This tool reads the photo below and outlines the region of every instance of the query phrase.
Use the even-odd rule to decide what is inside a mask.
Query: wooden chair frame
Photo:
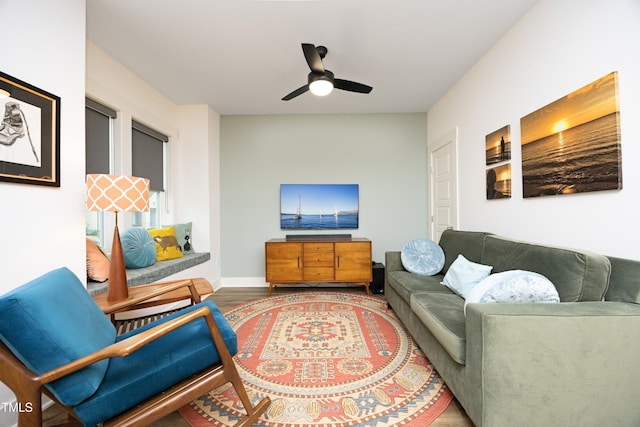
[[[36,427],[42,425],[42,403],[41,396],[43,392],[63,408],[75,419],[73,409],[62,404],[43,386],[101,360],[116,357],[125,357],[164,335],[188,323],[200,318],[205,319],[213,341],[220,357],[220,362],[173,386],[154,397],[103,423],[103,427],[128,426],[144,426],[173,412],[189,402],[223,384],[232,383],[247,414],[237,423],[235,427],[246,427],[255,422],[269,406],[271,402],[269,397],[265,397],[253,408],[236,367],[208,306],[204,306],[195,310],[90,354],[40,375],[35,374],[16,358],[8,347],[0,342],[0,380],[8,386],[15,394],[20,407],[32,409],[18,413],[18,427]],[[193,304],[201,301],[193,283],[188,280],[169,285],[161,291],[152,292],[142,297],[116,304],[104,311],[107,315],[134,307],[141,302],[188,285]]]

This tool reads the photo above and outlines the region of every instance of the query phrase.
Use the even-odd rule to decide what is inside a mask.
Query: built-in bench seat
[[[126,269],[127,282],[129,287],[153,283],[157,281],[189,268],[210,260],[210,252],[202,252],[188,254],[180,258],[156,262],[152,266],[136,269]],[[108,281],[102,282],[95,282],[89,281],[87,284],[87,289],[91,296],[107,291],[108,285]]]

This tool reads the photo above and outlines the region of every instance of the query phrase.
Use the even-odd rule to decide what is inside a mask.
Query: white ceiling
[[[178,105],[207,104],[222,115],[267,114],[382,113],[426,112],[481,56],[529,10],[536,0],[87,0],[87,37]],[[280,101],[283,96],[306,83],[309,70],[301,49],[302,42],[327,46],[328,52],[323,64],[337,77],[373,86],[373,91],[367,95],[336,90],[324,99],[308,92],[290,101]]]

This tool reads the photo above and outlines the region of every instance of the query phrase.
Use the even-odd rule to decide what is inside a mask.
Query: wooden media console
[[[272,239],[265,242],[265,264],[266,280],[269,284],[269,295],[271,295],[273,287],[282,284],[290,284],[314,282],[341,283],[359,284],[365,287],[366,293],[370,294],[369,284],[372,279],[372,261],[371,240],[364,238],[340,238],[330,239],[324,238],[316,239],[310,238],[293,240],[281,239]]]

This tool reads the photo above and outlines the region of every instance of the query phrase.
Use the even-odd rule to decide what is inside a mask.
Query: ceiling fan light
[[[309,85],[309,88],[312,93],[317,96],[325,96],[331,93],[334,87],[332,82],[327,79],[321,78],[311,82]]]

